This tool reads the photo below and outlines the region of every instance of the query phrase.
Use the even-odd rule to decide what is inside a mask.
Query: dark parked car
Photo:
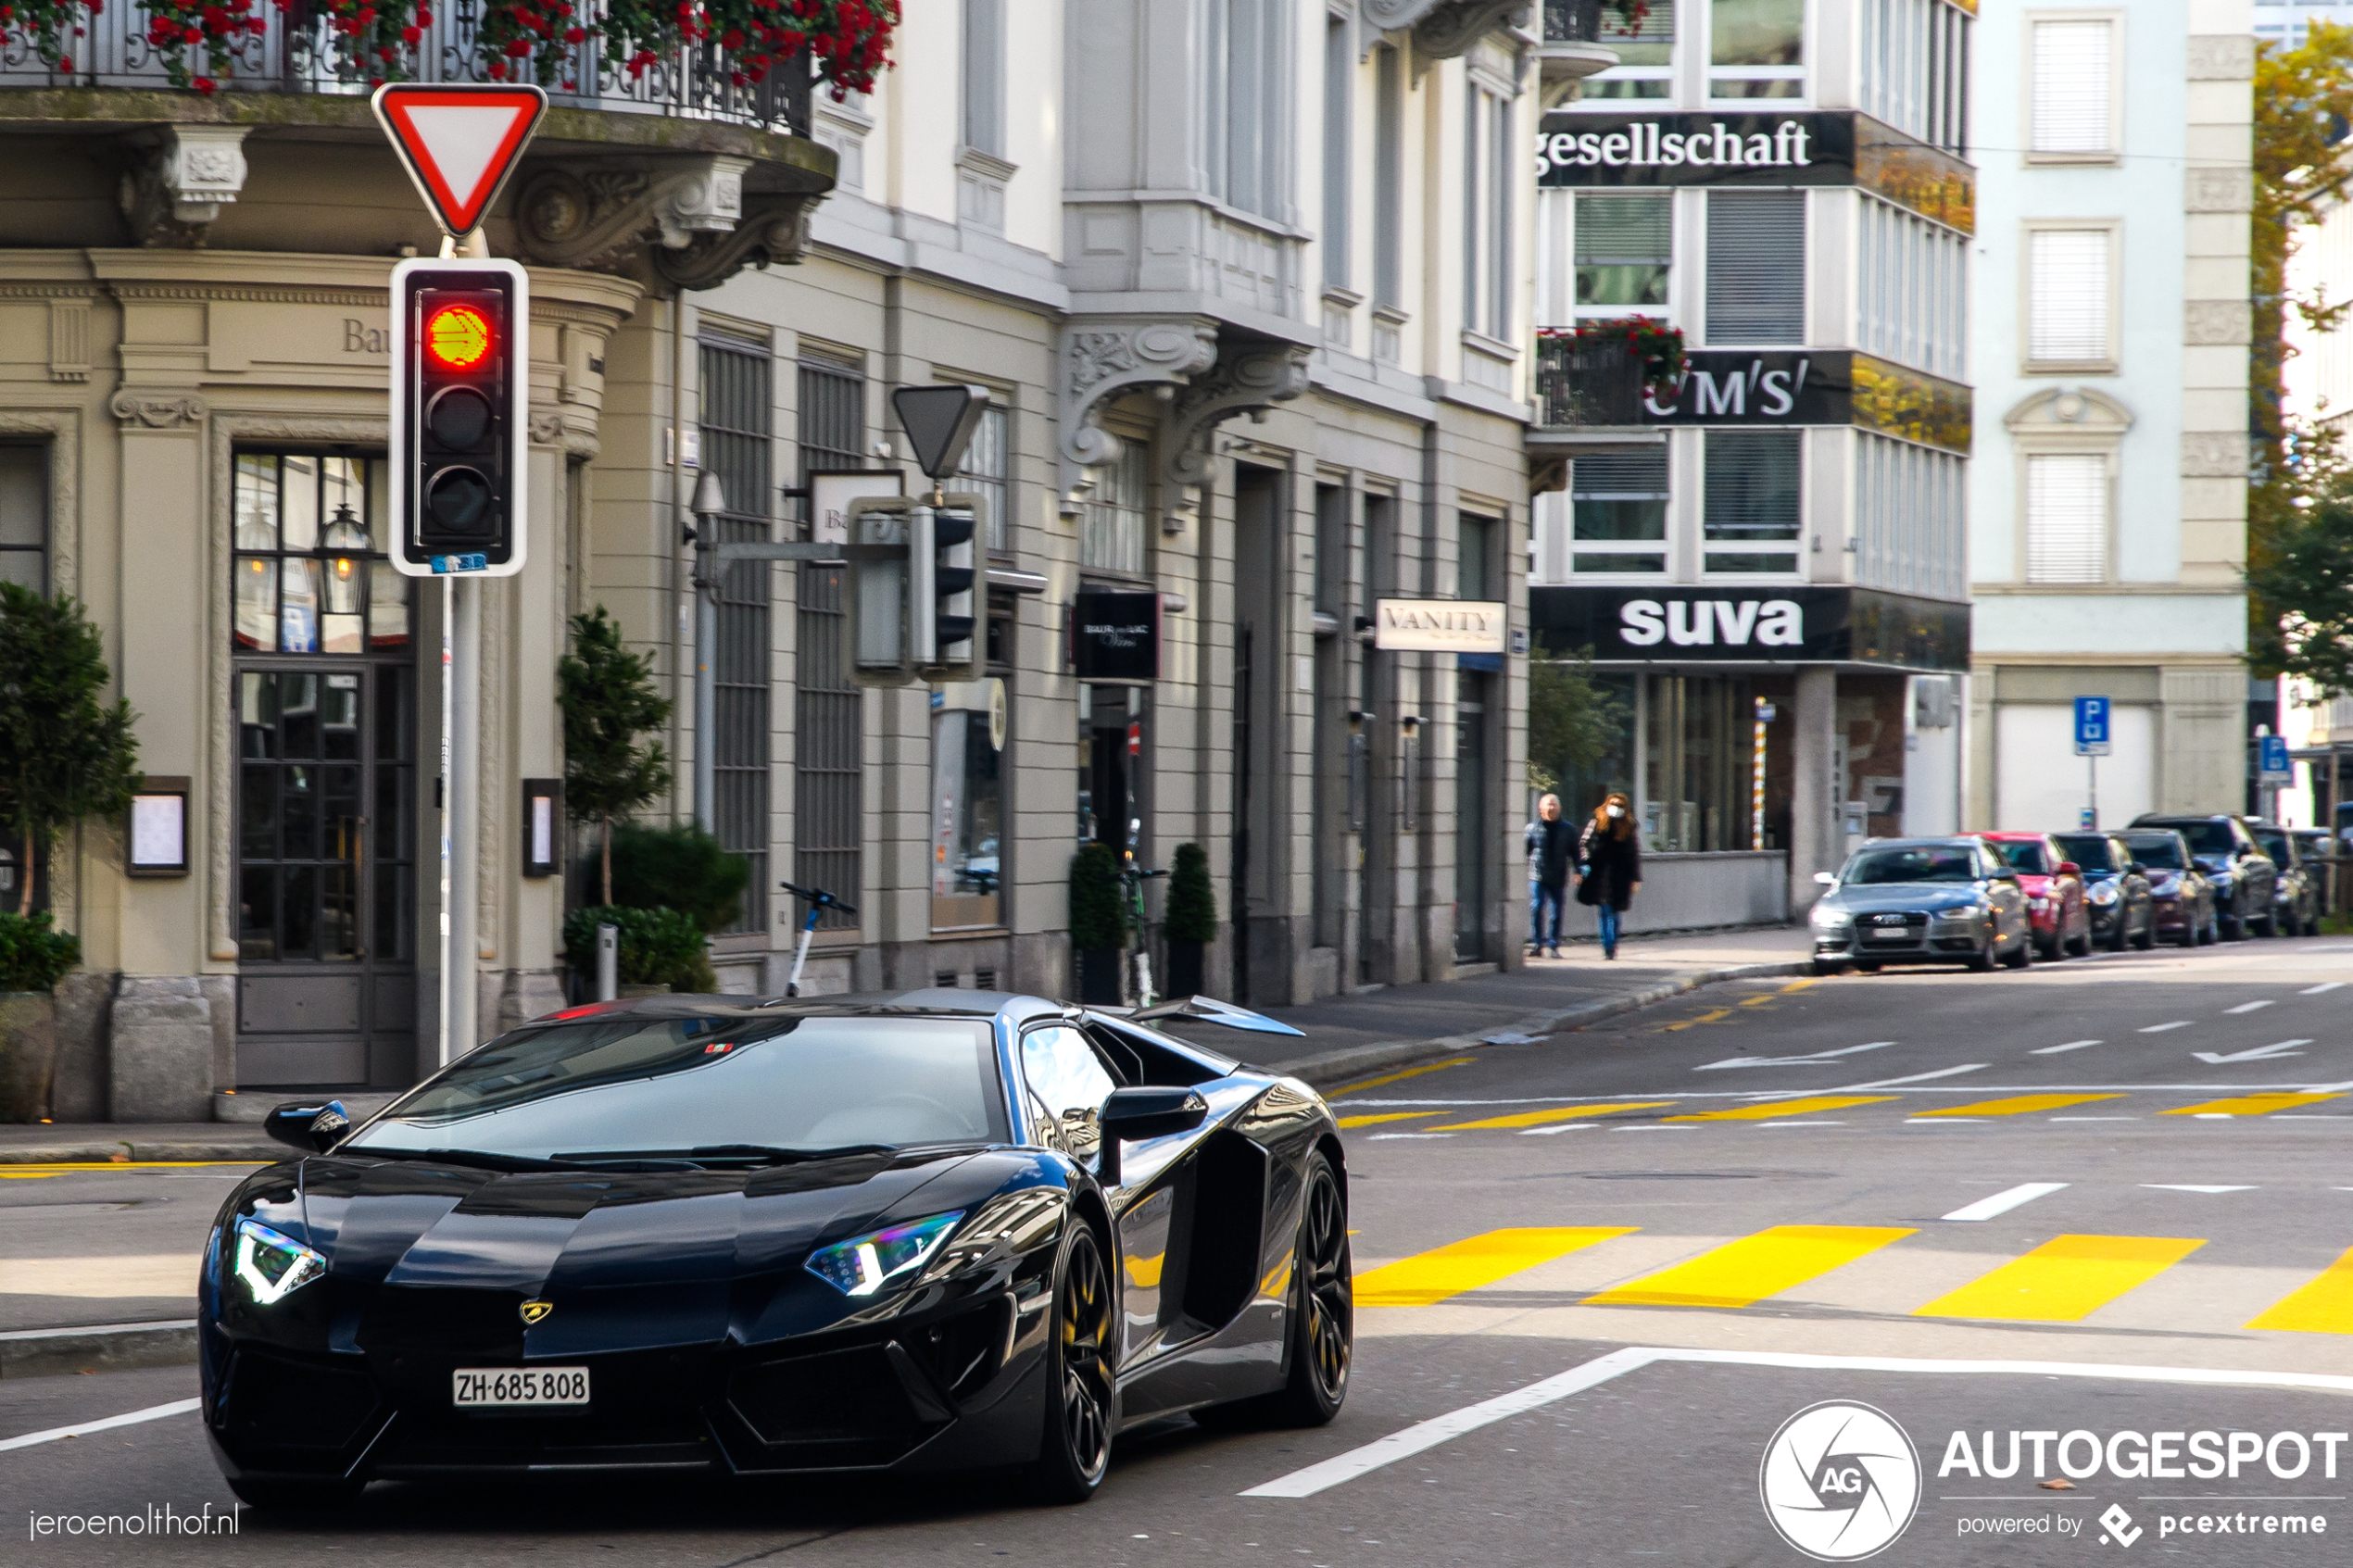
[[[2185,947],[2219,941],[2219,923],[2212,884],[2197,865],[2183,836],[2176,831],[2133,829],[2119,834],[2149,880],[2159,937]]]
[[[2318,936],[2322,908],[2322,867],[2309,862],[2307,853],[2288,829],[2259,819],[2248,819],[2244,825],[2278,871],[2273,892],[2271,935]]]
[[[1850,961],[1859,972],[1875,972],[1885,963],[1960,962],[1974,971],[1990,971],[1997,960],[2022,970],[2032,963],[2035,937],[2019,876],[1980,837],[1876,840],[1854,851],[1837,874],[1819,872],[1815,879],[1829,888],[1810,912],[1817,973],[1830,973]]]
[[[2095,939],[2113,951],[2123,951],[2128,945],[2145,951],[2154,947],[2158,933],[2156,909],[2149,878],[2121,837],[2111,834],[2082,833],[2053,834],[2061,851],[2081,869]]]
[[[2333,911],[2335,900],[2334,879],[2339,870],[2335,860],[2345,856],[2345,847],[2324,829],[2310,828],[2290,830],[2302,860],[2310,874],[2318,894],[2321,913],[2325,916]]]
[[[2070,954],[2088,955],[2092,948],[2093,930],[2080,866],[2065,854],[2051,835],[2032,833],[1997,832],[1979,834],[2012,869],[2017,870],[2034,929],[2040,957],[2054,962]]]
[[[2278,872],[2239,818],[2221,813],[2198,816],[2145,814],[2133,820],[2133,828],[2171,828],[2182,834],[2200,869],[2213,884],[2215,908],[2222,935],[2235,940],[2258,932],[2267,935],[2274,933],[2272,897]]]
[[[573,1009],[528,1023],[460,1058],[359,1128],[317,1101],[279,1107],[270,1131],[305,1152],[241,1181],[220,1212],[200,1270],[198,1326],[203,1421],[232,1488],[256,1505],[317,1509],[352,1498],[370,1479],[644,1472],[667,1476],[1022,1466],[1034,1497],[1076,1502],[1098,1486],[1118,1431],[1182,1411],[1217,1422],[1315,1424],[1331,1419],[1348,1389],[1353,1313],[1343,1150],[1332,1116],[1315,1091],[1116,1015],[1024,996],[925,989],[877,998],[788,1000],[669,996]],[[1239,1027],[1296,1032],[1198,997],[1176,1005]]]

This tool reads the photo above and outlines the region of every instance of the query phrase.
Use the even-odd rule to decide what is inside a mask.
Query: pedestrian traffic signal
[[[529,321],[527,276],[517,263],[504,260],[444,258],[406,260],[394,269],[392,282],[391,508],[400,533],[392,558],[397,570],[411,575],[467,574],[509,575],[521,570],[525,553]]]
[[[919,507],[914,513],[910,543],[912,574],[911,607],[914,613],[916,661],[934,680],[970,680],[978,678],[980,662],[975,657],[975,576],[974,546],[977,509],[970,496],[959,496],[941,507]]]

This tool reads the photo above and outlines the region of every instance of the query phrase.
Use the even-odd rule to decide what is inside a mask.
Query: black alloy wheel
[[[1353,1356],[1353,1273],[1345,1203],[1337,1169],[1320,1150],[1308,1160],[1289,1318],[1289,1372],[1284,1387],[1272,1394],[1195,1410],[1197,1424],[1216,1430],[1275,1426],[1302,1427],[1327,1424],[1336,1416],[1345,1398]]]
[[[1116,1398],[1113,1362],[1114,1301],[1101,1246],[1092,1228],[1074,1216],[1056,1273],[1047,1365],[1049,1386],[1041,1450],[1031,1473],[1032,1489],[1041,1501],[1068,1504],[1085,1501],[1093,1495],[1106,1474],[1115,1420]]]
[[[2144,952],[2153,950],[2158,941],[2157,918],[2153,903],[2146,908],[2142,932],[2133,944],[2136,949]]]

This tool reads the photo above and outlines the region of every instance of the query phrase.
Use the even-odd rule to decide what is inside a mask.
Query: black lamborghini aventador
[[[319,1507],[348,1499],[373,1478],[631,1471],[740,1474],[1025,1466],[1038,1497],[1070,1502],[1092,1494],[1120,1428],[1183,1411],[1212,1422],[1324,1423],[1345,1398],[1353,1342],[1344,1154],[1331,1113],[1312,1089],[1153,1029],[1148,1017],[996,994],[925,990],[886,997],[780,1001],[663,997],[574,1009],[531,1022],[467,1054],[363,1125],[316,1101],[280,1107],[270,1127],[304,1154],[244,1180],[215,1220],[199,1285],[203,1416],[219,1461],[238,1495],[258,1506]],[[1239,1010],[1199,999],[1183,1009],[1239,1028],[1288,1029]]]

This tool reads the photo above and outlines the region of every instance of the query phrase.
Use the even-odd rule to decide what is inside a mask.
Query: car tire
[[[1845,960],[1828,960],[1818,959],[1813,960],[1811,972],[1816,978],[1826,977],[1838,973],[1847,966]]]
[[[2070,948],[2071,955],[2078,957],[2090,957],[2095,950],[2095,940],[2087,919],[2083,933]]]
[[[2142,933],[2131,945],[2137,950],[2145,952],[2153,950],[2158,941],[2158,933],[2152,910]]]
[[[2036,958],[2036,947],[2030,934],[2022,938],[2014,951],[2001,960],[2006,966],[2016,971],[2024,971],[2032,968]]]
[[[365,1486],[365,1482],[338,1479],[269,1479],[230,1478],[227,1483],[234,1495],[245,1504],[259,1511],[293,1516],[321,1516],[348,1509],[359,1499]]]
[[[1085,1502],[1095,1493],[1105,1474],[1117,1419],[1116,1382],[1111,1361],[1117,1315],[1101,1245],[1092,1226],[1073,1216],[1055,1265],[1044,1368],[1047,1385],[1039,1454],[1028,1472],[1029,1492],[1038,1501],[1061,1506]]]
[[[1967,960],[1965,967],[1969,972],[1978,973],[1992,972],[1996,966],[1996,942],[1989,937],[1979,952]]]
[[[2211,946],[2218,945],[2223,940],[2221,919],[2218,911],[2209,910],[2200,935],[2200,945]]]
[[[1219,1430],[1274,1427],[1312,1427],[1329,1424],[1344,1403],[1353,1359],[1353,1270],[1344,1201],[1338,1174],[1327,1155],[1319,1151],[1310,1157],[1303,1190],[1305,1197],[1298,1236],[1287,1350],[1290,1372],[1284,1387],[1275,1393],[1194,1411],[1196,1424]]]
[[[1881,972],[1883,965],[1880,960],[1858,960],[1854,961],[1855,971],[1860,974],[1875,974]]]

